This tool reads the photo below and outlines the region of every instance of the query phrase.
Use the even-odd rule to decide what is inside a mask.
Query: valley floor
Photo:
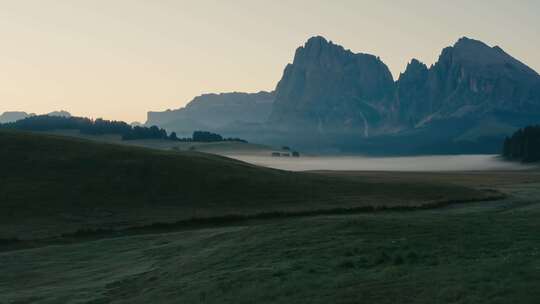
[[[508,194],[503,200],[454,205],[431,210],[325,215],[244,221],[208,227],[192,227],[187,229],[85,238],[64,243],[44,244],[35,248],[0,252],[0,303],[242,303],[537,303],[540,298],[540,210],[540,182],[537,172],[501,172],[497,173],[475,173],[431,174],[430,179],[480,188],[490,187]],[[343,174],[373,181],[390,178],[425,179],[425,173],[350,173]]]

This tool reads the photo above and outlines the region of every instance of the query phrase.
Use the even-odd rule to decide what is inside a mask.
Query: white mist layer
[[[504,161],[495,155],[466,155],[432,156],[390,157],[374,157],[352,156],[328,157],[318,157],[306,156],[298,158],[288,157],[254,156],[244,155],[228,155],[229,157],[260,166],[292,171],[315,171],[319,170],[342,171],[394,171],[415,172],[466,171],[484,171],[507,170],[525,170],[534,168],[534,166]]]

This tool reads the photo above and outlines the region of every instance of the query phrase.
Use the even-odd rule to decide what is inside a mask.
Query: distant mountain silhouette
[[[1,114],[0,115],[0,123],[8,123],[13,122],[32,116],[36,115],[34,113],[30,114],[25,112],[19,111],[9,111]]]
[[[274,95],[272,92],[244,93],[233,92],[235,93],[207,94],[196,97],[183,108],[161,112],[149,112],[146,125],[158,125],[171,131],[175,131],[179,134],[190,134],[194,131],[199,130],[220,130],[234,123],[261,123],[265,122],[270,114],[274,100]]]
[[[435,120],[454,118],[473,117],[481,119],[498,112],[503,115],[540,113],[540,96],[539,92],[540,78],[536,72],[506,53],[499,47],[490,47],[479,41],[466,38],[462,38],[454,46],[444,49],[437,63],[428,70],[419,63],[413,61],[397,82],[400,94],[398,95],[402,112],[415,123],[422,125]]]
[[[29,117],[36,116],[36,114],[34,113],[29,113],[21,111],[8,111],[1,114],[0,115],[0,123],[8,123],[13,122],[24,119]],[[64,111],[55,111],[44,115],[52,116],[65,117],[71,117],[71,113]]]
[[[292,64],[287,65],[274,93],[264,93],[265,107],[256,107],[258,95],[238,93],[200,96],[183,109],[159,113],[149,113],[149,122],[172,130],[185,129],[194,126],[248,139],[254,142],[289,144],[306,149],[376,153],[466,153],[471,152],[498,153],[504,137],[524,126],[540,122],[540,75],[498,47],[491,47],[480,41],[464,37],[443,50],[437,62],[429,67],[414,58],[395,82],[388,68],[376,55],[356,54],[317,35],[309,39],[304,46],[298,48]],[[245,102],[232,102],[243,96]],[[261,115],[253,115],[254,108]]]
[[[355,132],[366,137],[389,118],[392,114],[392,104],[394,93],[394,82],[388,67],[376,56],[365,54],[356,54],[330,42],[322,37],[312,37],[304,46],[297,49],[293,63],[287,66],[283,76],[276,89],[276,100],[270,120],[270,124],[286,129],[294,127],[297,132],[300,126],[304,131],[315,131],[319,133],[332,133]]]
[[[54,111],[47,114],[45,115],[52,116],[61,117],[65,117],[67,118],[72,117],[71,113],[68,112],[63,110],[59,110],[61,111]]]

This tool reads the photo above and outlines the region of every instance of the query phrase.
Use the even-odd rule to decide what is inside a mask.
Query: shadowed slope
[[[449,201],[459,201],[484,198],[486,193],[459,186],[450,186],[428,182],[382,181],[372,182],[354,178],[304,173],[295,173],[258,167],[223,157],[191,152],[169,152],[97,143],[66,138],[25,133],[0,131],[0,178],[2,182],[0,189],[0,238],[36,238],[72,232],[81,229],[118,229],[161,222],[171,222],[196,218],[207,218],[231,215],[241,215],[248,216],[272,212],[301,212],[342,208],[421,206]]]

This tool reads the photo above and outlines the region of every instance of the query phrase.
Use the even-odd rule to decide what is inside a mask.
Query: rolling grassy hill
[[[414,207],[458,201],[483,199],[494,194],[462,186],[429,181],[385,180],[372,181],[326,174],[295,173],[258,167],[223,157],[195,152],[162,151],[93,142],[70,138],[11,131],[0,131],[0,239],[31,239],[49,237],[82,230],[117,229],[186,220],[233,216],[252,216],[275,213],[283,214],[365,208],[400,207]]]
[[[169,152],[122,146],[59,137],[13,132],[0,132],[0,230],[3,236],[24,238],[14,244],[0,241],[0,303],[149,303],[377,303],[535,303],[540,296],[537,286],[540,280],[539,261],[540,172],[414,173],[367,172],[335,172],[295,173],[262,168],[218,156],[192,152]],[[497,197],[497,193],[477,190],[491,188],[508,194],[504,200],[453,205],[443,208],[404,212],[415,207]],[[211,225],[151,225],[157,223],[173,222],[205,217]],[[357,214],[351,210],[374,210],[382,207],[396,207],[390,210]],[[226,215],[244,216],[246,220],[227,221]],[[81,229],[95,229],[89,233],[70,233]]]
[[[251,155],[264,155],[269,156],[272,152],[276,150],[269,146],[257,144],[234,141],[210,142],[187,142],[156,139],[122,140],[122,136],[117,134],[110,134],[96,135],[84,134],[77,130],[62,130],[52,130],[40,133],[51,135],[56,135],[88,140],[105,143],[115,144],[163,150],[190,151],[194,151],[220,155],[225,155],[229,154],[240,155],[246,154]]]

